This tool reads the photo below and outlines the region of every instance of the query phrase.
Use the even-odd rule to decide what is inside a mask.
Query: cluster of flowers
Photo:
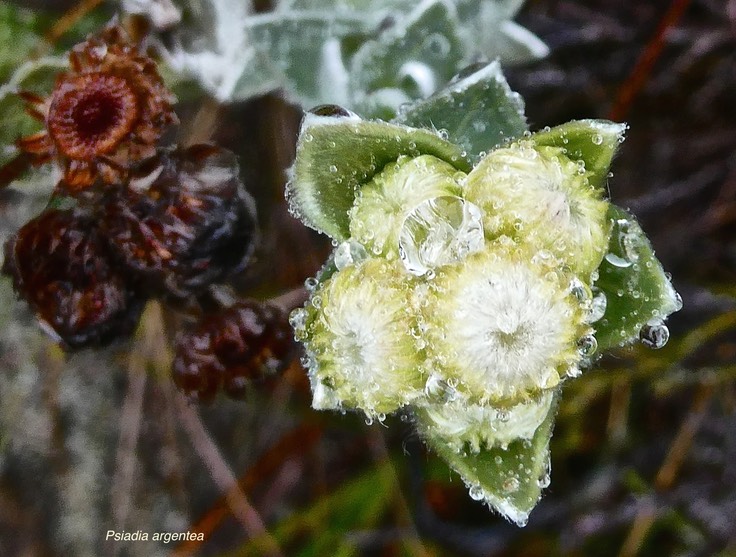
[[[597,353],[595,326],[605,313],[606,295],[595,288],[599,266],[607,254],[612,226],[604,184],[614,149],[623,138],[624,125],[602,124],[612,145],[594,174],[556,143],[565,132],[560,128],[529,135],[485,154],[468,174],[431,154],[402,155],[360,186],[349,214],[349,237],[338,243],[332,258],[314,282],[310,301],[291,315],[292,324],[306,349],[305,363],[311,378],[315,408],[360,410],[371,421],[408,406],[421,415],[420,428],[442,437],[459,451],[469,447],[475,451],[520,439],[530,439],[551,410],[555,389],[565,378],[577,376]],[[594,148],[604,140],[591,121],[586,139]],[[306,151],[311,133],[306,125],[301,144]],[[291,188],[300,188],[298,173]]]
[[[29,113],[44,124],[42,132],[18,140],[18,147],[36,163],[55,162],[63,172],[46,210],[23,226],[6,244],[2,272],[12,278],[15,291],[28,302],[44,328],[67,349],[101,345],[133,332],[147,298],[158,297],[177,306],[203,293],[208,287],[243,269],[253,252],[257,235],[254,203],[241,182],[235,154],[207,143],[183,148],[165,141],[179,122],[172,108],[174,97],[162,81],[155,62],[132,41],[121,26],[114,23],[71,50],[69,71],[59,75],[49,98],[22,92]],[[176,383],[194,399],[201,393],[208,399],[225,379],[223,370],[200,365],[205,346],[185,340],[180,342],[174,372]],[[231,341],[228,350],[247,353],[249,340],[265,338],[261,321],[274,321],[276,330],[283,330],[286,319],[274,309],[253,310],[251,301],[245,307],[259,316],[235,327],[236,347]],[[199,364],[186,353],[192,349],[200,355]],[[214,346],[209,346],[212,359],[220,357]],[[254,373],[240,371],[229,374],[239,377]],[[199,383],[192,379],[198,375],[208,376]],[[220,318],[221,327],[228,327],[227,319]],[[228,393],[242,392],[231,385]],[[181,335],[189,340],[196,332]],[[241,362],[256,358],[252,354]]]

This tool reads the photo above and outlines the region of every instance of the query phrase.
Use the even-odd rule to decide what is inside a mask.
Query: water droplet
[[[308,111],[311,113],[319,116],[340,117],[359,118],[356,114],[345,108],[338,105],[330,104],[324,104],[315,107]]]
[[[359,263],[368,257],[366,250],[361,244],[353,240],[349,240],[339,244],[334,253],[334,263],[338,270],[341,270],[349,266]]]
[[[589,323],[593,323],[599,320],[604,316],[607,306],[607,299],[606,294],[602,290],[594,289],[594,294],[591,303],[589,313],[586,320]]]
[[[469,488],[469,494],[472,499],[478,501],[482,501],[485,497],[485,492],[482,487],[478,485],[474,485]]]
[[[336,173],[338,169],[337,168],[335,165],[330,165],[329,167],[329,171],[332,173]]]
[[[308,292],[312,292],[315,290],[319,283],[317,279],[313,277],[308,277],[310,278],[305,279],[304,284],[305,287]]]
[[[477,206],[456,196],[441,196],[426,200],[410,211],[403,223],[399,237],[399,255],[408,272],[418,276],[428,275],[431,270],[438,266],[463,259],[468,255],[482,249],[485,244],[482,221],[482,212]]]
[[[578,350],[582,356],[588,357],[594,354],[598,348],[598,344],[596,339],[591,333],[582,337],[578,342]]]
[[[683,301],[681,295],[677,292],[675,292],[674,296],[674,300],[675,304],[674,311],[676,312],[681,310],[683,306]]]
[[[616,267],[623,268],[627,268],[631,266],[632,262],[625,259],[613,253],[607,253],[605,256],[605,260]]]
[[[518,490],[520,485],[519,479],[515,477],[510,477],[505,480],[502,484],[502,488],[506,493],[514,492]]]
[[[290,313],[289,318],[289,322],[293,329],[298,333],[303,331],[306,327],[307,311],[303,308],[297,308]]]
[[[603,136],[600,134],[594,134],[591,139],[593,144],[597,145],[601,145],[603,142]]]
[[[587,302],[590,298],[590,291],[586,285],[576,277],[571,280],[570,287],[570,291],[573,296],[582,304]]]
[[[365,420],[365,424],[369,426],[371,426],[374,422],[374,418],[370,416],[366,416]]]
[[[639,333],[640,341],[646,346],[653,349],[659,349],[665,346],[669,339],[669,331],[666,325],[660,320],[649,320],[641,329]]]

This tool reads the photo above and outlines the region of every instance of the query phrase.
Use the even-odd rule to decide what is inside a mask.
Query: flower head
[[[572,161],[561,147],[535,146],[533,140],[522,140],[507,147],[491,151],[468,176],[465,197],[485,210],[484,226],[487,237],[507,235],[527,245],[551,251],[575,272],[587,277],[599,266],[607,247],[610,225],[607,218],[608,203],[603,197],[603,191],[589,183],[584,165]]]
[[[74,48],[69,55],[71,70],[58,76],[52,95],[46,99],[29,94],[23,95],[29,105],[28,109],[31,114],[45,123],[44,131],[19,140],[19,147],[44,162],[56,157],[63,163],[66,190],[73,193],[87,189],[98,179],[105,183],[115,183],[123,180],[132,166],[155,154],[157,142],[169,126],[179,122],[171,107],[174,97],[163,83],[153,60],[132,43],[120,25],[112,25]]]
[[[577,342],[589,330],[584,321],[586,315],[578,299],[571,293],[569,276],[556,267],[554,258],[537,257],[513,245],[507,247],[497,243],[495,248],[471,256],[459,264],[444,267],[431,284],[426,305],[428,366],[453,384],[471,401],[483,404],[490,402],[507,405],[527,399],[533,394],[556,386],[564,376],[578,374],[581,356]]]
[[[377,259],[369,259],[337,272],[314,293],[306,309],[291,315],[298,337],[305,342],[310,376],[315,394],[314,407],[339,406],[360,409],[370,416],[392,412],[414,400],[422,394],[423,382],[419,356],[412,333],[416,328],[416,321],[411,306],[406,303],[411,295],[399,264]]]
[[[180,298],[199,293],[211,284],[242,269],[249,259],[255,247],[256,228],[254,204],[239,179],[239,171],[235,156],[229,151],[209,145],[196,145],[189,148],[161,154],[135,170],[127,184],[109,189],[105,198],[102,228],[111,241],[111,249],[126,266],[145,278],[147,289]]]
[[[392,259],[398,255],[399,236],[403,224],[410,211],[424,201],[435,197],[458,195],[461,188],[457,180],[465,177],[464,173],[458,172],[449,164],[431,155],[424,155],[416,157],[401,156],[395,163],[391,163],[367,184],[361,188],[350,214],[350,231],[353,238],[365,246],[369,252]]]
[[[25,224],[5,245],[5,258],[2,273],[11,277],[16,292],[26,300],[46,330],[71,348],[107,343],[132,331],[136,324],[145,300],[122,271],[113,264],[106,243],[99,233],[94,218],[73,210],[54,210],[47,211]]]

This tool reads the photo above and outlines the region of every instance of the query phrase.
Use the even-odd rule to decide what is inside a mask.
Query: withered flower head
[[[270,304],[247,300],[207,317],[193,330],[179,335],[172,370],[174,382],[189,398],[203,402],[212,400],[220,387],[231,398],[243,398],[251,385],[267,383],[290,362],[295,350],[293,336],[285,312],[278,307]]]
[[[45,131],[20,139],[18,146],[43,163],[56,157],[63,166],[67,191],[74,192],[88,188],[99,178],[104,184],[123,181],[132,167],[155,154],[158,140],[169,126],[179,122],[171,107],[174,97],[161,80],[155,62],[130,41],[125,31],[118,25],[112,25],[73,48],[70,54],[70,71],[60,74],[50,97],[44,99],[33,94],[21,94],[28,104],[28,113],[45,123]]]
[[[105,243],[98,233],[94,222],[90,217],[73,210],[53,210],[45,212],[22,227],[5,245],[5,258],[2,273],[11,277],[17,294],[26,300],[46,331],[69,348],[75,348],[106,343],[131,332],[138,320],[144,301],[126,279],[110,262]]]
[[[128,183],[109,190],[104,201],[104,215],[101,225],[121,263],[143,278],[144,285],[154,293],[180,299],[199,294],[211,284],[243,269],[254,249],[256,230],[254,203],[239,180],[235,155],[229,151],[208,145],[198,145],[186,149],[162,153],[133,172]]]

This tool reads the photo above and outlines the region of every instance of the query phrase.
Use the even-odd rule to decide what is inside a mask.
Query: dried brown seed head
[[[12,278],[15,291],[26,300],[47,332],[70,348],[103,344],[130,333],[137,322],[144,301],[119,271],[110,262],[105,243],[100,237],[93,219],[74,210],[49,210],[25,224],[5,246],[5,259],[2,272]]]
[[[194,330],[180,335],[177,341],[172,372],[175,384],[190,398],[204,402],[212,400],[220,387],[231,398],[243,398],[252,385],[267,383],[289,364],[296,350],[293,337],[285,312],[270,304],[247,300],[207,317]]]
[[[121,263],[146,279],[145,283],[152,292],[182,299],[200,293],[211,284],[243,269],[254,249],[256,229],[254,205],[238,177],[238,166],[233,154],[226,150],[207,145],[199,145],[183,150],[162,154],[150,160],[132,175],[129,184],[110,191],[105,202],[104,216],[101,225]]]

